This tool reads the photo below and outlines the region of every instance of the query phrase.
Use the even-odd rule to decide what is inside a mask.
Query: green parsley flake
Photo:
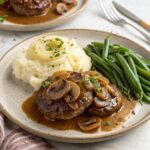
[[[101,92],[101,87],[99,82],[98,81],[98,80],[96,76],[94,77],[90,77],[89,79],[92,84],[93,84],[96,89],[96,92],[99,92],[97,93]]]
[[[5,0],[0,0],[0,5],[4,4]]]
[[[61,54],[57,53],[53,56],[57,57],[60,56],[60,55]]]
[[[42,83],[42,85],[44,88],[48,87],[51,83],[50,79],[45,81]]]
[[[106,126],[112,126],[112,122],[111,121],[107,121],[103,124]]]
[[[8,16],[6,15],[2,16],[0,16],[0,23],[4,22]]]
[[[53,51],[53,49],[49,44],[47,47],[47,51]]]
[[[57,48],[61,48],[64,43],[60,38],[56,38],[56,41],[60,42],[59,43],[57,47]]]

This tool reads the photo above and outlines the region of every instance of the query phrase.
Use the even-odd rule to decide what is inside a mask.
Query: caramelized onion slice
[[[49,86],[47,90],[47,96],[48,96],[50,100],[58,100],[66,96],[67,94],[70,90],[70,85],[67,80],[61,79],[57,81],[56,81]]]
[[[101,123],[101,119],[97,117],[91,117],[93,118],[86,119],[79,121],[78,120],[78,125],[81,130],[87,132],[87,131],[91,131],[95,129],[100,127]]]

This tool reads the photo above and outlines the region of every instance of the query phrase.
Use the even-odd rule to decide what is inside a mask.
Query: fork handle
[[[146,32],[145,32],[140,28],[142,27],[137,26],[133,23],[130,21],[126,21],[126,23],[127,23],[137,30],[138,31],[146,38],[148,43],[150,43],[150,34]]]
[[[142,20],[141,19],[138,23],[142,26],[147,30],[150,31],[150,24]]]

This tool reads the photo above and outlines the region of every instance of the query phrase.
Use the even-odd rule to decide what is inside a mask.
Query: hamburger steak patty
[[[63,120],[67,120],[75,117],[83,113],[87,107],[88,107],[92,104],[93,100],[93,95],[92,91],[89,91],[84,88],[82,81],[82,75],[81,73],[71,72],[57,72],[51,77],[47,80],[46,79],[45,83],[49,81],[54,82],[48,87],[41,87],[37,94],[37,105],[40,112],[47,118],[51,120],[55,120],[58,119]]]
[[[101,74],[95,71],[90,71],[82,73],[73,72],[67,71],[61,71],[55,73],[45,81],[44,80],[43,84],[37,94],[36,102],[39,110],[44,116],[50,120],[55,120],[59,119],[62,120],[66,120],[71,119],[85,112],[85,110],[90,114],[95,116],[102,117],[108,116],[116,112],[121,108],[122,104],[122,100],[119,92],[117,88],[109,83],[109,80],[106,78]]]
[[[27,16],[41,15],[47,12],[48,10],[51,6],[52,5],[51,0],[10,0],[10,4],[12,8],[15,12],[16,13],[20,15]]]

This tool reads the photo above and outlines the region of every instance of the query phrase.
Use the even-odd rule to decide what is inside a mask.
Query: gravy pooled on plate
[[[27,115],[28,117],[37,122],[45,125],[52,128],[62,130],[70,130],[68,129],[81,130],[87,132],[96,131],[93,129],[101,129],[105,131],[110,131],[121,123],[131,113],[135,106],[135,102],[128,100],[124,95],[123,97],[116,87],[109,83],[109,80],[99,73],[95,71],[90,71],[82,73],[64,71],[60,72],[57,72],[46,80],[43,83],[39,91],[35,92],[31,97],[24,102],[22,106],[23,110]]]

